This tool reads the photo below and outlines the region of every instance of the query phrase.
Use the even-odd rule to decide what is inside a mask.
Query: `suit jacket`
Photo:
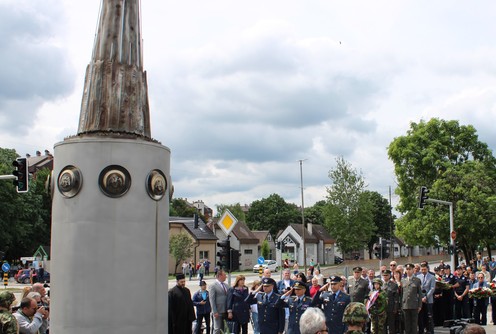
[[[422,291],[421,282],[419,278],[412,276],[409,281],[407,277],[401,281],[403,289],[402,290],[402,309],[407,310],[417,309],[421,308],[422,304],[422,296],[423,298]]]
[[[221,286],[220,282],[216,281],[216,282],[210,285],[209,293],[210,295],[210,303],[212,308],[212,312],[222,314],[227,312],[227,292],[229,288],[226,283],[221,283],[224,285],[225,289]]]
[[[231,287],[228,292],[227,303],[227,309],[232,311],[234,320],[239,323],[242,324],[248,323],[250,319],[250,304],[244,301],[248,296],[249,293],[248,288],[238,289]]]
[[[351,277],[348,281],[348,287],[349,295],[351,299],[351,302],[356,302],[365,303],[365,299],[367,299],[370,291],[369,287],[369,283],[368,279],[364,279],[361,277],[357,280],[356,281],[354,277]]]
[[[280,280],[277,284],[277,292],[282,295],[283,294],[286,292],[286,287],[284,283],[284,280]],[[296,280],[290,279],[289,281],[291,288],[294,285],[295,281]]]
[[[425,297],[427,297],[427,303],[431,305],[434,301],[434,293],[436,285],[435,278],[435,276],[429,273],[427,273],[424,280],[423,274],[419,276],[417,276],[420,280],[421,278],[421,283],[422,291]]]

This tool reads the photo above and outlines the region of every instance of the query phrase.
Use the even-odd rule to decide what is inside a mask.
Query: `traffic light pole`
[[[451,202],[434,199],[428,198],[430,199],[426,199],[426,202],[431,202],[440,204],[447,205],[449,206],[450,216],[450,235],[454,230],[454,222],[453,203]],[[455,268],[455,261],[456,251],[453,251],[453,254],[451,254],[451,258],[450,260],[451,264],[451,268]],[[450,237],[450,240],[449,245],[453,248],[451,249],[456,250],[455,239]]]
[[[5,180],[16,179],[16,176],[12,175],[0,175],[0,180]]]

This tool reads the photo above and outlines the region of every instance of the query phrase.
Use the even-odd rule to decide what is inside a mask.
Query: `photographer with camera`
[[[43,306],[38,306],[36,300],[28,297],[22,299],[19,310],[13,314],[17,320],[19,327],[19,334],[35,334],[39,331],[43,324],[43,318],[48,317],[48,313]]]
[[[43,318],[43,323],[41,327],[40,326],[39,334],[46,334],[49,327],[49,306],[43,303],[41,296],[38,292],[29,292],[27,296],[28,298],[32,298],[33,299],[37,302],[37,306],[39,307],[43,306],[45,310],[47,313]]]

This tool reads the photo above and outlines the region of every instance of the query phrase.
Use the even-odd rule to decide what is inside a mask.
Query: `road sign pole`
[[[453,203],[451,202],[434,199],[429,198],[429,199],[425,200],[428,202],[432,202],[447,205],[449,206],[450,218],[450,228],[449,232],[454,231],[454,222]],[[450,260],[451,264],[451,268],[455,268],[455,256],[457,256],[456,247],[455,240],[454,238],[450,238],[449,245],[455,250],[451,256]]]

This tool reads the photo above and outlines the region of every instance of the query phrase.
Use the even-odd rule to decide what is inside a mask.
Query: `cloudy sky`
[[[236,1],[228,0],[197,1],[145,0],[142,5],[145,68],[147,72],[153,137],[172,150],[171,173],[175,187],[175,196],[203,201],[212,208],[217,204],[249,203],[276,193],[290,202],[301,204],[299,159],[303,159],[303,174],[305,207],[325,198],[329,170],[335,167],[335,157],[342,156],[362,172],[370,189],[388,197],[388,188],[396,186],[393,168],[385,149],[394,138],[405,134],[411,123],[436,117],[476,126],[481,140],[496,148],[496,28],[496,2],[428,1],[349,1],[311,0]],[[0,0],[0,147],[13,148],[21,155],[53,149],[54,144],[77,132],[85,69],[90,59],[101,0]]]

